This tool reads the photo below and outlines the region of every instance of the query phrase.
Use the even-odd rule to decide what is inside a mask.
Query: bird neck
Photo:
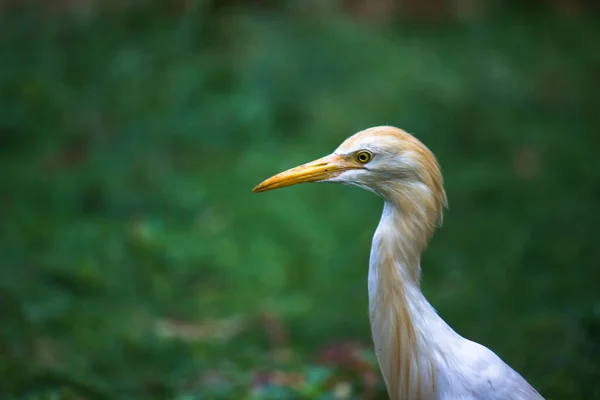
[[[420,213],[418,209],[401,207],[407,199],[398,199],[394,201],[386,201],[381,220],[374,235],[370,259],[369,278],[369,296],[371,324],[376,353],[391,398],[409,400],[435,398],[437,349],[446,338],[450,339],[454,333],[437,314],[422,294],[419,283],[420,273],[420,256],[432,231],[431,221],[422,221],[427,215]]]

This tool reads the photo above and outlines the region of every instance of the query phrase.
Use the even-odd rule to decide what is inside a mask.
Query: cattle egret
[[[439,316],[420,291],[420,257],[437,224],[442,218],[442,212],[447,202],[438,162],[429,149],[413,136],[395,127],[383,126],[370,128],[357,133],[346,140],[330,155],[275,175],[256,186],[252,191],[261,192],[305,182],[335,182],[353,185],[372,191],[384,200],[383,213],[373,238],[370,256],[368,278],[369,312],[373,339],[377,357],[390,398],[394,400],[473,400],[477,399],[508,400],[543,399],[537,391],[493,352],[479,344],[461,337]]]

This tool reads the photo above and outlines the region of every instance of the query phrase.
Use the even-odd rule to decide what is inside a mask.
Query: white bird
[[[357,133],[342,143],[333,154],[275,175],[253,188],[255,193],[306,182],[336,182],[358,186],[371,191],[383,198],[384,206],[382,216],[373,238],[369,262],[368,285],[370,320],[376,354],[390,398],[394,400],[471,400],[478,399],[501,400],[519,400],[544,399],[537,391],[492,351],[479,344],[461,337],[439,316],[420,290],[420,257],[437,224],[442,218],[442,212],[447,202],[439,165],[431,151],[413,136],[395,127],[383,126],[366,129]]]

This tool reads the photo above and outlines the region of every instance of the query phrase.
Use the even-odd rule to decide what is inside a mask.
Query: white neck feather
[[[397,204],[386,202],[381,219],[373,239],[370,261],[368,286],[371,324],[376,354],[390,395],[393,400],[435,399],[437,395],[436,385],[438,372],[445,361],[444,351],[453,341],[462,339],[441,319],[423,295],[419,287],[420,265],[420,254],[424,247],[423,238],[428,236],[421,231],[425,228],[415,215],[403,214]]]

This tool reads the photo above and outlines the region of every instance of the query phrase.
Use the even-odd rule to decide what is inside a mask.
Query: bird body
[[[386,202],[380,223],[374,235],[370,261],[368,284],[371,326],[376,353],[391,399],[409,399],[470,400],[481,399],[500,400],[541,399],[540,395],[518,374],[507,365],[494,353],[482,345],[463,338],[444,322],[423,295],[419,287],[419,255],[411,254],[409,223],[405,223],[403,214],[394,206]],[[397,227],[405,227],[406,232]]]
[[[373,238],[370,256],[368,278],[369,312],[376,355],[391,399],[396,400],[473,400],[478,399],[501,400],[527,400],[542,399],[538,392],[494,353],[485,347],[460,336],[439,316],[420,290],[420,257],[438,222],[441,222],[443,209],[447,202],[439,166],[433,154],[417,138],[397,128],[384,126],[364,130],[349,138],[331,155],[275,175],[258,185],[253,191],[265,191],[304,182],[337,182],[359,186],[375,193],[384,199],[384,206],[382,216]]]

